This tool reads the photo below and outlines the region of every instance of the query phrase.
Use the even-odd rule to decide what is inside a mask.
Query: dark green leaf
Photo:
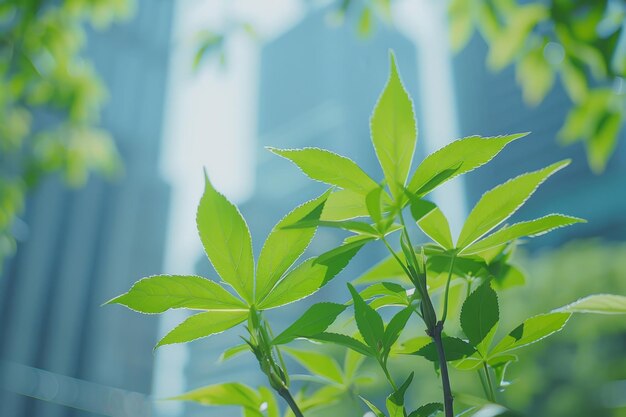
[[[445,336],[442,337],[442,341],[446,358],[446,361],[453,361],[462,359],[473,354],[475,351],[474,347],[467,342],[458,338]],[[424,357],[426,359],[432,362],[439,362],[439,357],[437,348],[434,342],[430,342],[430,343],[422,347],[417,351],[413,352],[412,354]]]
[[[406,391],[410,385],[412,381],[414,376],[414,372],[411,372],[410,374],[404,382],[398,389],[388,396],[386,404],[389,413],[389,417],[404,417],[404,399]]]
[[[401,333],[410,317],[413,312],[413,307],[407,307],[396,314],[390,321],[387,325],[385,329],[383,340],[383,346],[388,353],[395,342],[396,342]]]
[[[370,410],[374,413],[375,417],[386,417],[384,413],[378,409],[375,405],[366,399],[362,397],[360,397],[363,402],[367,405]]]
[[[485,354],[495,333],[499,319],[499,314],[498,299],[495,292],[487,282],[476,289],[465,301],[462,308],[460,320],[462,328],[469,341],[481,354]]]
[[[315,340],[322,342],[327,342],[346,347],[356,352],[366,356],[373,356],[374,352],[367,346],[361,342],[349,336],[341,334],[336,333],[324,332],[310,337],[310,339]]]
[[[443,412],[444,410],[443,404],[439,403],[429,403],[422,406],[410,413],[408,417],[432,417],[438,414],[439,412]]]
[[[161,313],[170,309],[183,308],[203,310],[238,310],[247,309],[246,304],[231,294],[217,283],[198,276],[160,275],[141,279],[134,284],[128,292],[110,300],[105,304],[121,304],[133,310],[144,313]]]
[[[356,323],[360,333],[367,345],[371,347],[375,351],[379,351],[383,348],[382,343],[384,335],[384,324],[380,315],[365,302],[351,284],[347,284],[352,296],[354,304],[354,314]]]
[[[206,253],[213,266],[222,279],[233,287],[241,297],[250,303],[253,303],[254,271],[254,263],[251,239],[247,224],[236,207],[221,194],[216,192],[205,173],[205,191],[198,207],[196,221],[200,237]]]
[[[278,345],[287,343],[296,338],[301,337],[308,337],[325,331],[347,307],[345,305],[326,302],[313,305],[299,318],[295,322],[273,339],[272,344]]]

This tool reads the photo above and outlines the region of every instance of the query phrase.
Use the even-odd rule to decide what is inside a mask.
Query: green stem
[[[454,263],[456,258],[456,254],[455,252],[452,256],[450,263],[449,271],[447,279],[444,298],[444,302],[443,313],[441,321],[445,323],[447,317],[448,305],[449,291]]]
[[[485,373],[486,378],[489,390],[490,396],[489,400],[495,403],[496,401],[496,397],[495,392],[492,381],[491,375],[489,371],[488,367],[486,363],[483,363],[483,369]]]
[[[379,363],[387,379],[395,393],[397,391],[397,387],[390,374],[387,368],[386,364],[382,363],[384,362],[379,361]]]
[[[302,413],[290,392],[287,388],[283,388],[285,389],[278,390],[278,394],[285,400],[296,417],[304,417]]]
[[[489,399],[490,396],[482,369],[476,369],[477,374],[481,383],[482,388],[486,398]]]

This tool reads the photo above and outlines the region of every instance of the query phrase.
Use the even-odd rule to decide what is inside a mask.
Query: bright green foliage
[[[258,261],[258,269],[256,273],[256,287],[255,300],[260,301],[267,295],[289,267],[299,258],[308,246],[315,233],[315,227],[307,227],[299,229],[286,229],[285,227],[301,220],[306,216],[319,217],[328,194],[325,194],[298,207],[285,216],[271,231],[261,250]]]
[[[504,227],[487,237],[463,249],[461,253],[468,255],[485,251],[522,237],[533,237],[541,235],[557,228],[566,226],[585,221],[578,218],[556,214],[552,214],[541,218],[529,221],[517,223],[513,225]]]
[[[394,55],[391,53],[391,67],[389,79],[376,105],[370,122],[372,141],[392,195],[397,198],[403,194],[402,189],[407,179],[414,151],[417,134],[416,124],[412,101],[404,87],[397,69]]]
[[[272,148],[267,148],[272,152],[285,158],[291,161],[299,167],[305,174],[311,178],[328,184],[333,185],[362,194],[367,194],[378,186],[359,166],[350,159],[324,149],[315,148],[293,149],[287,149],[283,150]]]
[[[272,340],[272,344],[282,344],[287,343],[296,338],[313,336],[326,330],[346,308],[345,305],[330,303],[318,303],[309,308],[305,313],[290,326]]]
[[[112,0],[104,2],[81,0],[54,2],[15,0],[3,0],[0,4],[0,266],[4,257],[14,252],[15,242],[12,231],[13,223],[23,210],[27,196],[43,179],[56,173],[70,186],[82,186],[91,172],[112,176],[119,170],[120,162],[115,145],[109,134],[98,127],[98,119],[105,96],[105,90],[91,63],[84,55],[87,27],[104,28],[112,22],[129,17],[133,11],[134,0]],[[55,116],[43,118],[36,117],[41,112]]]
[[[461,249],[468,246],[508,218],[532,195],[539,185],[551,175],[568,165],[569,161],[565,160],[533,172],[521,175],[498,186],[484,194],[469,214],[458,239],[457,248]]]
[[[236,207],[214,189],[205,172],[205,191],[198,207],[196,219],[199,234],[206,253],[216,271],[224,281],[233,287],[241,297],[249,303],[253,302],[254,282],[254,260],[252,252],[252,244],[248,226]]]
[[[293,210],[274,227],[262,248],[255,272],[250,235],[245,222],[235,206],[213,188],[208,180],[198,211],[198,230],[209,259],[223,282],[218,283],[199,277],[177,276],[153,276],[137,282],[129,292],[109,301],[146,313],[159,313],[171,308],[206,310],[188,318],[160,341],[159,345],[184,342],[224,331],[247,320],[245,344],[228,349],[223,356],[224,360],[250,349],[274,392],[230,383],[203,388],[178,398],[214,405],[242,405],[245,417],[279,417],[275,393],[284,399],[290,408],[284,416],[296,416],[349,398],[356,399],[363,379],[358,371],[366,357],[376,364],[389,386],[385,413],[363,397],[365,403],[377,417],[429,417],[443,411],[446,417],[454,417],[454,398],[469,407],[461,414],[484,411],[489,407],[512,413],[498,404],[498,392],[506,388],[505,374],[508,365],[519,360],[512,352],[560,331],[574,313],[626,313],[626,297],[601,294],[584,298],[554,311],[527,319],[497,342],[492,344],[501,318],[497,292],[524,283],[525,276],[511,257],[519,238],[536,236],[583,220],[558,213],[494,229],[511,217],[547,178],[568,164],[566,160],[512,179],[485,193],[468,215],[455,245],[445,213],[423,196],[453,177],[473,170],[496,156],[506,145],[525,134],[488,138],[472,137],[458,140],[429,156],[419,165],[407,187],[406,183],[417,138],[411,101],[404,89],[392,55],[389,79],[371,119],[372,141],[385,177],[378,183],[348,158],[320,149],[271,150],[295,163],[309,177],[334,186],[331,190]],[[391,255],[353,282],[370,286],[359,291],[349,284],[350,300],[343,304],[324,302],[314,304],[298,318],[292,319],[276,337],[265,318],[264,311],[308,297],[334,278],[365,245],[382,242]],[[430,403],[410,412],[405,402],[414,374],[404,375],[402,384],[389,365],[395,354],[411,354],[411,358],[431,361],[440,374],[444,402]],[[310,243],[317,227],[325,227],[349,234],[341,244],[316,257],[296,263]],[[453,392],[448,366],[477,373],[486,398]],[[289,355],[311,374],[300,377],[307,382],[301,391],[291,394],[291,379],[282,353]],[[412,229],[406,227],[403,210],[408,205],[414,221],[431,241],[413,245]],[[319,351],[319,343],[332,344],[347,352],[343,364]],[[316,343],[314,348],[285,346],[300,338]],[[346,311],[354,312],[344,325],[339,317]],[[448,325],[452,318],[460,322],[460,332]],[[230,285],[239,297],[227,290],[223,285]],[[417,327],[411,319],[420,319]]]
[[[247,319],[248,315],[247,310],[216,310],[197,314],[190,317],[176,327],[160,340],[156,347],[171,344],[188,342],[215,334],[220,333],[233,327]]]
[[[528,135],[528,133],[521,133],[512,135],[483,138],[479,136],[472,136],[454,141],[426,157],[415,170],[407,188],[411,193],[422,197],[438,186],[455,177],[473,170],[483,165],[492,159],[508,144],[515,140]]]
[[[110,300],[107,304],[117,303],[139,312],[146,313],[161,313],[171,309],[182,308],[202,310],[236,310],[247,309],[246,304],[236,297],[232,295],[220,285],[205,278],[194,276],[159,275],[142,279],[133,285],[127,293]]]

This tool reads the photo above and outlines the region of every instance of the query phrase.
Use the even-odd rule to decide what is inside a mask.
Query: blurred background
[[[220,351],[238,341],[237,332],[151,351],[157,340],[186,316],[181,311],[146,317],[119,307],[99,307],[141,277],[163,273],[215,275],[203,253],[195,228],[195,209],[202,190],[204,166],[216,187],[239,205],[250,226],[256,251],[273,225],[292,208],[320,192],[324,187],[307,179],[294,167],[263,148],[317,146],[351,157],[375,177],[381,177],[369,140],[369,116],[388,75],[388,49],[395,50],[403,80],[415,103],[420,133],[416,160],[459,137],[476,134],[486,136],[531,131],[531,136],[512,144],[490,164],[447,185],[434,195],[457,233],[465,215],[484,191],[515,175],[570,156],[572,165],[548,181],[515,217],[526,220],[556,211],[586,218],[588,222],[524,243],[516,255],[528,285],[505,291],[503,329],[510,328],[528,315],[544,312],[592,292],[626,293],[626,146],[623,133],[626,55],[626,2],[614,0],[540,1],[490,0],[350,0],[336,1],[270,0],[4,0],[0,8],[0,415],[10,417],[162,416],[177,417],[240,415],[238,409],[215,410],[161,399],[214,382],[239,381],[255,386],[264,383],[250,355],[219,364]],[[528,415],[626,417],[626,322],[623,317],[576,317],[563,333],[519,353],[524,365],[511,365],[512,389],[504,395],[508,405]],[[345,301],[345,283],[367,269],[382,252],[373,247],[357,256],[346,271],[317,297],[289,308],[291,316],[322,297]],[[424,375],[412,389],[416,399],[437,400],[437,384],[429,366],[422,364]],[[341,238],[322,229],[308,251],[319,254]],[[458,384],[472,389],[479,381],[460,377]],[[270,316],[280,329],[281,316]]]

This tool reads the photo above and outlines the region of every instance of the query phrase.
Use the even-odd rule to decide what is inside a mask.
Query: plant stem
[[[380,363],[380,365],[387,379],[391,386],[395,393],[397,391],[397,387],[390,374],[387,368],[386,364]]]
[[[289,390],[287,388],[283,388],[283,389],[278,390],[278,394],[285,400],[296,417],[304,417],[301,411],[295,401]]]
[[[448,305],[449,291],[454,264],[456,257],[456,253],[454,253],[451,259],[450,264],[445,290],[444,301],[443,313],[441,321],[443,323],[445,323],[447,317]]]
[[[452,395],[448,370],[442,339],[443,322],[439,321],[435,327],[431,336],[436,346],[438,354],[444,398],[444,405],[445,417],[454,417],[453,406],[453,397]]]
[[[483,363],[483,367],[485,374],[487,382],[489,388],[489,392],[490,396],[489,400],[495,403],[496,401],[496,397],[495,392],[492,381],[491,375],[488,368],[486,363]]]

